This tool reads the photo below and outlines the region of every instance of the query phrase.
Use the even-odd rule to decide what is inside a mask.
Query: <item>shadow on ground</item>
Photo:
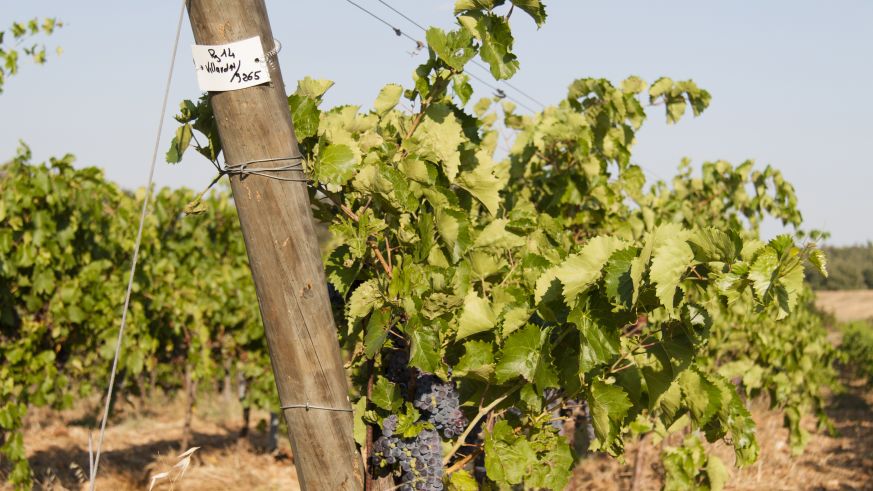
[[[169,438],[102,452],[99,469],[101,475],[112,474],[124,477],[127,482],[140,484],[142,489],[147,489],[151,475],[169,469],[157,468],[155,463],[165,458],[175,462],[175,456],[181,453],[178,439]],[[63,446],[49,446],[32,454],[29,459],[34,474],[36,487],[55,489],[59,487],[78,490],[87,479],[89,458],[87,450],[75,445],[67,444]],[[239,448],[249,453],[261,454],[260,458],[275,460],[278,456],[269,454],[265,451],[266,435],[253,434],[241,439],[238,430],[229,430],[223,434],[193,432],[190,446],[202,448],[194,456],[195,464],[206,454],[219,453]]]

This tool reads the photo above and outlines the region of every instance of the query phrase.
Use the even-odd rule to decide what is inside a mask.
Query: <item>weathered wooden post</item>
[[[280,399],[287,424],[301,488],[315,490],[357,490],[363,488],[363,466],[353,438],[353,416],[339,347],[305,183],[237,173],[229,177],[241,224],[259,302]],[[227,163],[238,164],[265,159],[287,159],[249,164],[248,169],[267,168],[291,164],[299,152],[278,60],[269,63],[270,83],[238,90],[211,93],[210,99]],[[264,0],[189,0],[188,11],[196,43],[200,45],[220,45],[259,36],[265,53],[275,48]],[[289,176],[287,171],[275,176]]]

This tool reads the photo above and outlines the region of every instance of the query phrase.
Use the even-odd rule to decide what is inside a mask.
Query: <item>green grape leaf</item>
[[[575,307],[568,317],[568,321],[576,325],[579,331],[581,344],[579,355],[579,373],[585,373],[601,365],[612,361],[619,352],[620,344],[618,329],[602,326],[595,322],[589,313],[584,311],[581,307]]]
[[[790,267],[787,271],[783,270],[779,282],[779,287],[777,291],[777,296],[780,311],[776,319],[783,319],[796,307],[799,296],[804,287],[804,269],[802,263],[798,262]]]
[[[611,255],[604,269],[604,281],[606,294],[612,303],[630,309],[635,302],[634,293],[639,287],[639,280],[634,278],[632,274],[632,266],[637,256],[639,249],[635,247],[628,247],[616,251]]]
[[[667,77],[661,77],[654,82],[650,87],[649,94],[650,98],[650,102],[655,102],[656,98],[662,95],[672,88],[673,84],[673,80]]]
[[[820,274],[826,278],[828,277],[827,264],[827,258],[824,252],[820,249],[811,249],[809,256],[809,261],[813,264]]]
[[[403,397],[398,387],[387,379],[380,376],[374,383],[370,401],[384,410],[393,412],[400,408],[403,404]]]
[[[397,84],[386,84],[381,90],[374,104],[374,110],[378,115],[383,116],[394,108],[398,103],[403,91],[403,87]]]
[[[503,187],[499,177],[495,175],[492,169],[480,164],[474,170],[460,173],[456,181],[459,186],[468,191],[480,201],[481,201],[492,215],[496,215],[500,204],[499,192]]]
[[[473,38],[470,32],[466,30],[451,31],[447,33],[436,27],[430,27],[426,33],[426,38],[429,48],[433,50],[440,59],[457,72],[462,72],[467,62],[475,56],[476,50],[472,42]]]
[[[364,339],[364,354],[368,359],[372,359],[381,349],[384,344],[388,334],[391,311],[390,309],[374,309],[367,322]]]
[[[592,384],[588,400],[593,426],[598,440],[597,448],[613,453],[619,448],[620,442],[616,441],[619,436],[623,421],[632,405],[626,392],[620,387],[608,384],[596,379]]]
[[[641,371],[645,380],[649,396],[649,409],[653,409],[659,404],[661,396],[669,390],[677,374],[671,362],[670,357],[663,345],[659,343],[649,348],[646,352],[647,356],[645,362],[641,364]]]
[[[688,407],[692,417],[697,425],[702,426],[706,425],[710,420],[722,406],[721,391],[712,383],[703,376],[696,370],[684,370],[680,375],[678,380],[684,402]]]
[[[349,146],[342,144],[333,144],[326,147],[320,151],[315,169],[316,178],[321,182],[328,184],[344,185],[355,175],[360,159]]]
[[[192,127],[190,124],[183,124],[177,129],[173,138],[171,141],[170,149],[166,152],[166,162],[173,164],[181,162],[182,156],[189,146],[193,136]]]
[[[481,230],[473,243],[473,247],[480,248],[489,248],[502,249],[513,248],[522,246],[525,242],[524,238],[506,229],[510,221],[504,218],[498,218],[492,221]]]
[[[734,450],[737,467],[744,467],[756,461],[760,450],[755,435],[755,422],[731,383],[718,375],[709,375],[708,380],[716,386],[721,393],[722,404],[718,411],[705,428],[707,440],[711,442],[723,437],[727,432],[731,436],[730,443]]]
[[[506,485],[520,484],[529,473],[532,465],[536,463],[537,459],[536,453],[527,439],[522,436],[516,436],[512,428],[506,420],[500,420],[494,426],[493,430],[485,433],[485,466],[488,477],[495,482]]]
[[[359,285],[351,295],[347,304],[346,315],[349,324],[353,324],[358,319],[365,317],[374,308],[382,303],[382,296],[377,279],[371,279]]]
[[[557,274],[561,267],[561,265],[557,265],[545,270],[545,271],[539,275],[535,283],[535,301],[539,304],[547,295],[552,288],[560,288],[560,282],[557,277]]]
[[[506,0],[456,0],[454,8],[454,12],[456,15],[463,12],[473,10],[491,10],[504,4]]]
[[[48,269],[35,270],[32,279],[32,288],[34,293],[49,293],[53,291],[55,286],[55,281],[56,279],[53,272]]]
[[[452,258],[452,263],[457,263],[463,256],[471,244],[470,229],[472,228],[468,217],[465,213],[459,211],[448,209],[437,210],[435,223],[441,239],[450,247],[449,251]]]
[[[753,288],[759,299],[765,302],[772,296],[771,287],[777,275],[780,263],[778,255],[775,249],[770,246],[765,246],[757,252],[756,256],[750,267],[748,276],[752,283]]]
[[[423,120],[411,137],[404,141],[403,145],[405,149],[421,158],[432,161],[441,165],[450,182],[453,182],[459,171],[460,165],[460,153],[458,147],[465,141],[462,128],[455,115],[448,106],[441,104],[434,104],[427,108]]]
[[[584,292],[600,278],[604,267],[612,254],[626,244],[623,240],[609,236],[600,236],[592,239],[582,247],[579,253],[568,257],[555,272],[555,276],[564,284],[564,294],[566,305],[572,305],[578,295]]]
[[[404,438],[415,438],[423,429],[433,428],[432,424],[426,421],[420,420],[421,414],[411,403],[407,402],[404,407],[404,412],[395,413],[398,417],[395,433]]]
[[[621,86],[622,91],[626,93],[633,94],[637,94],[645,90],[646,86],[646,82],[640,78],[636,76],[631,76],[622,81]]]
[[[465,74],[457,74],[452,77],[452,89],[454,93],[460,101],[462,106],[467,104],[474,91],[469,82],[469,77]]]
[[[694,255],[683,233],[677,233],[668,237],[663,237],[654,248],[652,255],[652,262],[648,277],[656,286],[656,295],[669,315],[675,315],[674,300],[676,289],[683,276],[691,265]]]
[[[695,231],[689,235],[688,240],[695,254],[695,259],[701,262],[710,262],[717,261],[727,263],[731,263],[735,261],[741,249],[741,245],[738,237],[731,237],[726,233],[714,228],[702,228]]]
[[[513,43],[513,39],[508,22],[505,18],[492,14],[482,14],[475,11],[469,14],[458,17],[459,23],[481,42],[479,53],[482,59],[489,65],[492,76],[498,80],[510,79],[520,67],[516,57],[511,51]]]
[[[497,317],[492,309],[491,305],[487,299],[480,297],[472,290],[464,300],[464,308],[460,316],[458,323],[458,331],[456,336],[456,340],[461,340],[467,337],[486,331],[490,330],[496,326],[497,322]]]
[[[565,489],[571,476],[574,462],[573,454],[569,445],[563,437],[559,436],[552,439],[551,444],[546,452],[538,452],[538,461],[532,467],[529,474],[525,479],[525,487],[529,489],[549,489],[558,490]]]
[[[545,21],[547,16],[544,3],[540,0],[511,0],[514,5],[522,10],[532,17],[536,23],[537,27],[541,27]]]
[[[439,332],[434,326],[417,324],[409,326],[408,332],[408,336],[411,342],[410,347],[410,365],[430,373],[434,373],[438,372],[441,365]]]
[[[317,106],[317,100],[296,94],[292,94],[288,98],[289,109],[291,113],[295,136],[299,141],[314,136],[318,133],[319,122],[321,113]]]
[[[494,348],[492,343],[485,341],[478,341],[475,340],[464,343],[465,352],[458,362],[453,368],[453,375],[459,377],[475,377],[486,381],[489,380],[494,371]]]
[[[479,491],[479,486],[477,481],[467,470],[459,470],[452,473],[449,478],[449,491]]]
[[[532,325],[528,325],[509,336],[500,352],[500,357],[495,370],[495,375],[498,382],[502,383],[520,376],[529,381],[537,383],[542,389],[557,380],[557,376],[551,366],[544,349],[547,333]]]
[[[333,81],[322,79],[313,79],[307,76],[302,80],[298,81],[298,85],[295,94],[313,99],[320,99],[324,94],[328,90],[334,85]]]

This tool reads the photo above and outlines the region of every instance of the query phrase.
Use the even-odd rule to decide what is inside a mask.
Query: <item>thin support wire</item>
[[[295,409],[299,408],[304,409],[308,411],[313,409],[317,410],[321,410],[339,412],[353,412],[353,408],[342,408],[330,407],[319,405],[310,404],[309,402],[302,404],[292,404],[282,405],[280,409]]]
[[[407,38],[415,43],[419,49],[424,47],[424,43],[417,39],[404,32],[387,21],[365,8],[359,4],[351,0],[346,0],[346,2],[356,7],[387,26],[392,29],[397,36],[403,36]]]
[[[537,111],[524,103],[520,101],[505,94],[503,90],[488,82],[482,78],[470,72],[465,72],[468,76],[474,79],[493,90],[497,93],[497,96],[503,98],[503,97],[507,98],[511,100],[520,106],[533,113],[536,113]]]
[[[115,348],[114,356],[96,450],[93,459],[93,465],[89,471],[89,491],[95,491],[97,474],[113,391],[126,323],[129,306],[146,216],[152,190],[162,130],[167,108],[174,68],[180,39],[181,29],[184,17],[186,2],[182,1],[181,5],[163,99],[146,189],[146,193],[144,198],[136,237],[120,326]]]
[[[501,83],[512,89],[526,98],[531,101],[537,104],[542,108],[546,108],[546,105],[528,94],[506,80],[502,80]],[[476,60],[472,60],[471,63],[483,70],[490,73],[490,69],[481,63]],[[520,106],[522,104],[519,102]]]
[[[376,0],[424,32],[428,31],[424,26],[408,16],[404,13],[383,0]],[[546,108],[546,105],[511,83],[504,80],[501,82],[521,95],[536,104],[542,108]],[[472,64],[489,73],[490,73],[490,69],[476,60],[471,60]],[[519,102],[515,101],[520,105],[533,112],[530,108]],[[477,77],[474,77],[475,78],[484,84],[489,85]],[[376,16],[369,12],[372,15]]]
[[[426,32],[426,28],[397,9],[383,0],[376,0],[400,16],[420,29]]]
[[[304,178],[282,177],[274,173],[293,172],[304,173],[302,164],[303,156],[299,156],[287,157],[256,159],[237,164],[231,164],[225,163],[224,168],[219,168],[219,177],[223,175],[237,175],[241,176],[254,175],[271,178],[282,181],[301,182],[308,182],[308,179]],[[290,161],[294,163],[272,167],[249,168],[249,164],[269,162],[278,162],[280,161]]]
[[[344,0],[348,3],[356,7],[370,16],[392,29],[397,36],[403,36],[411,40],[416,43],[416,49],[422,49],[426,46],[423,42],[411,36],[376,14],[357,3],[351,0]],[[508,95],[501,89],[472,73],[464,71],[467,75],[495,91],[498,98],[506,98],[533,113],[538,112],[514,97]],[[423,26],[382,0],[377,0],[384,5],[424,31],[427,31]],[[545,108],[546,106],[514,86],[505,81],[501,82]],[[473,60],[473,64],[484,70],[490,74],[490,70],[479,62]]]

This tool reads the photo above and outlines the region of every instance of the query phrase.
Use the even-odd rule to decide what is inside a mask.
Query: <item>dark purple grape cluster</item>
[[[390,381],[404,386],[408,383],[410,374],[409,359],[409,353],[405,346],[405,342],[402,341],[394,343],[398,345],[395,349],[384,351],[382,359],[384,375]]]
[[[417,379],[415,398],[412,405],[423,412],[426,420],[431,423],[447,438],[454,438],[462,434],[468,422],[466,417],[460,409],[459,395],[453,382],[444,382],[434,375],[422,374]]]
[[[443,491],[443,468],[441,452],[441,440],[439,434],[433,430],[423,430],[415,438],[405,439],[395,435],[397,416],[391,415],[384,419],[382,434],[373,444],[373,459],[376,467],[389,466],[400,468],[401,473],[399,490],[404,491]]]

